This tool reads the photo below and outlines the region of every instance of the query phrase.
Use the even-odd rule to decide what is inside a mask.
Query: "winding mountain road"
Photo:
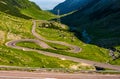
[[[54,41],[48,40],[44,38],[38,34],[37,34],[35,30],[36,28],[36,21],[33,21],[32,34],[38,39],[40,40],[32,39],[23,39],[10,41],[6,43],[6,46],[13,48],[22,50],[27,51],[34,51],[39,53],[42,54],[49,56],[56,57],[61,58],[59,59],[63,58],[67,60],[70,60],[76,62],[83,63],[81,62],[85,63],[97,66],[99,67],[108,68],[120,71],[120,66],[113,65],[101,63],[88,60],[78,58],[67,56],[62,55],[53,53],[51,52],[47,52],[45,51],[32,49],[18,46],[16,46],[16,43],[24,41],[27,41],[34,42],[40,45],[41,47],[46,48],[51,48],[52,50],[52,47],[51,47],[45,43],[46,42],[49,42],[59,44],[70,47],[71,48],[73,48],[69,51],[76,53],[81,51],[82,49],[77,46],[71,45],[64,42],[56,41]],[[42,41],[46,41],[44,42]]]
[[[59,41],[54,41],[48,40],[43,37],[37,33],[36,34],[35,28],[36,30],[36,21],[33,21],[33,25],[32,32],[33,35],[40,40],[53,43],[62,45],[67,46],[71,48],[70,52],[78,53],[79,52],[82,50],[80,47],[73,45],[63,42]]]

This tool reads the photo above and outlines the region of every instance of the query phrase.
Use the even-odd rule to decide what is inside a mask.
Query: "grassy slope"
[[[39,19],[48,20],[53,18],[54,17],[56,16],[46,11],[42,11],[36,4],[27,0],[1,0],[0,3],[0,11],[10,14],[14,16],[21,17],[27,19],[33,19],[31,18],[35,19]]]
[[[33,18],[34,19],[47,20],[54,19],[52,18],[57,17],[51,13],[50,13],[46,11],[41,11],[31,7],[32,8],[22,9],[21,8],[21,13],[28,16]]]
[[[76,30],[80,32],[81,32],[85,29],[86,29],[89,35],[92,39],[92,40],[91,44],[101,46],[99,47],[110,48],[115,48],[118,50],[114,52],[117,57],[120,53],[120,51],[118,51],[120,46],[120,30],[119,32],[120,26],[120,9],[115,9],[117,8],[112,9],[108,9],[111,7],[109,6],[108,8],[103,10],[104,11],[99,10],[92,13],[94,14],[87,13],[89,14],[87,15],[84,14],[88,14],[81,11],[77,11],[69,15],[62,17],[62,22],[69,25],[73,26],[77,28]],[[111,62],[110,60],[111,65],[112,64],[119,64],[120,66],[120,55],[119,58]],[[117,0],[116,4],[120,5],[120,1],[118,0]],[[96,8],[99,7],[98,5]],[[94,7],[93,12],[95,9]],[[114,6],[116,6],[115,4]],[[89,13],[89,10],[88,11]]]
[[[65,53],[66,48],[65,47],[62,47],[62,50],[64,50],[64,51],[61,51],[61,47],[60,48],[57,48],[57,50],[52,50],[52,49],[44,49],[39,46],[39,45],[32,42],[19,42],[19,43],[17,43],[17,46],[27,47],[27,48],[37,49],[37,50],[43,50],[43,51],[54,52],[55,53],[56,52],[56,53],[59,53],[62,54],[62,53]],[[92,66],[89,66],[89,65],[88,66],[85,66],[85,65],[82,66],[82,65],[78,64],[79,67],[80,67],[79,69],[81,69],[81,70],[90,70],[90,69],[95,69]],[[59,45],[56,45],[55,47],[59,47]],[[52,46],[55,44],[52,44]],[[69,52],[66,52],[66,53],[69,53]],[[63,52],[61,53],[61,52]],[[67,64],[67,63],[66,63]],[[76,66],[77,66],[77,65]]]
[[[77,64],[78,63],[73,63],[73,62],[65,60],[67,61],[64,61],[57,58],[51,57],[36,53],[37,52],[27,52],[20,50],[9,48],[5,46],[1,46],[0,51],[1,51],[0,54],[0,65],[5,65],[14,66],[29,67],[33,67],[48,68],[68,68],[73,65]]]
[[[4,12],[11,15],[24,18],[28,19],[32,18],[25,15],[21,14],[19,9],[23,7],[20,6],[26,7],[25,6],[27,7],[29,5],[24,5],[26,2],[26,1],[29,2],[26,0],[24,0],[23,4],[24,3],[23,5],[21,5],[21,1],[19,0],[1,0],[0,3],[0,11]]]
[[[9,15],[2,12],[0,12],[0,18],[1,16],[0,21],[0,30],[4,32],[5,34],[6,35],[13,34],[14,35],[15,33],[16,37],[17,35],[22,37],[20,38],[23,38],[28,37],[33,38],[32,33],[31,35],[31,30],[32,22],[29,20],[27,20],[20,18]]]
[[[72,65],[77,64],[70,61],[63,61],[59,59],[52,57],[42,55],[35,52],[27,52],[20,50],[10,48],[5,46],[5,42],[9,40],[19,39],[24,38],[34,38],[31,33],[32,21],[23,19],[21,18],[16,17],[0,12],[0,34],[1,32],[0,39],[0,65],[4,65],[17,66],[34,67],[49,68],[67,68],[71,66]]]
[[[120,12],[116,13],[115,13],[108,16],[103,19],[101,19],[97,21],[93,22],[93,26],[92,27],[88,27],[90,35],[94,36],[93,37],[93,39],[96,44],[97,41],[98,43],[99,41],[98,46],[100,42],[103,43],[104,46],[107,47],[112,47],[119,46],[120,44],[120,30],[119,32],[120,27],[120,23],[119,20],[120,22],[119,16],[120,18]],[[93,28],[97,30],[93,31]]]
[[[85,10],[80,10],[73,13],[69,15],[62,17],[62,22],[69,25],[73,26],[77,28],[76,30],[80,32],[82,32],[85,27],[87,31],[91,37],[93,41],[91,42],[94,44],[101,45],[101,43],[106,47],[111,47],[109,46],[113,47],[117,45],[120,45],[120,30],[119,32],[120,26],[120,9],[116,6],[120,4],[120,1],[116,0],[118,1],[113,5],[117,7],[113,9],[113,8],[111,9],[112,6],[107,7],[108,8],[104,7],[103,7],[97,10],[97,11],[95,10],[101,6],[96,4],[97,6],[95,7],[94,5],[88,8],[85,8]],[[105,5],[107,6],[107,4]]]
[[[34,52],[27,52],[10,48],[9,48],[4,45],[6,41],[13,39],[30,38],[34,38],[31,33],[31,29],[32,23],[30,20],[24,20],[27,19],[33,18],[36,19],[41,19],[48,20],[54,17],[54,15],[50,14],[51,13],[41,11],[37,6],[34,6],[30,7],[30,6],[35,4],[31,4],[31,3],[27,5],[19,2],[21,2],[21,0],[1,0],[0,3],[3,6],[1,7],[0,8],[1,12],[0,11],[0,17],[3,17],[1,18],[0,19],[0,34],[1,32],[0,39],[0,64],[3,65],[10,65],[19,66],[42,67],[59,67],[57,68],[65,67],[63,68],[67,67],[67,69],[71,65],[75,64],[75,63],[68,61],[63,61],[59,59],[42,55],[39,54]],[[58,40],[63,41],[80,46],[83,50],[81,53],[75,54],[68,52],[60,51],[46,50],[49,51],[61,54],[82,58],[96,61],[105,62],[108,60],[112,60],[111,59],[108,55],[108,51],[102,48],[92,45],[87,45],[78,40],[74,35],[74,34],[67,31],[62,31],[50,28],[43,28],[45,29],[38,28],[37,32],[44,36],[48,39],[53,40]],[[118,59],[116,62],[112,61],[110,62],[113,64],[120,64]],[[17,5],[13,6],[14,2],[15,2],[18,1],[17,3],[18,3]],[[28,3],[27,0],[22,0],[26,3]],[[11,3],[10,5],[11,1],[13,1],[12,4]],[[21,18],[17,18],[19,17],[23,17]],[[6,12],[4,13],[2,13],[3,12]],[[16,16],[18,17],[14,17],[15,16]],[[21,19],[24,18],[26,19]],[[92,51],[91,49],[92,47]],[[11,15],[8,15],[9,14]],[[11,16],[12,15],[14,16]],[[27,59],[29,60],[26,60]],[[52,62],[53,61],[55,62]],[[51,62],[53,63],[50,63]]]
[[[102,62],[108,62],[106,61],[110,60],[110,63],[115,64],[116,64],[120,65],[119,60],[119,59],[115,61],[112,61],[112,59],[109,55],[109,51],[103,48],[98,47],[94,45],[86,44],[82,42],[74,36],[75,35],[71,32],[66,31],[62,30],[61,31],[58,29],[50,28],[46,28],[42,27],[44,28],[37,27],[36,31],[41,35],[47,39],[52,40],[54,40],[63,41],[71,44],[80,46],[82,48],[82,52],[78,53],[79,54],[75,54],[68,52],[63,52],[57,51],[59,52],[52,51],[55,53],[57,53],[67,55],[76,57],[90,60]]]
[[[27,52],[10,48],[9,48],[5,46],[5,42],[6,42],[10,40],[25,38],[34,38],[31,33],[32,21],[30,20],[25,20],[27,19],[31,19],[31,17],[35,19],[45,19],[47,20],[54,16],[50,13],[39,10],[41,9],[33,3],[29,2],[27,1],[29,0],[1,0],[0,3],[0,18],[0,34],[1,32],[0,39],[0,65],[4,65],[19,66],[32,67],[49,68],[68,68],[72,65],[78,64],[70,61],[63,61],[57,58],[46,56],[39,54],[35,52]],[[39,16],[36,16],[37,15]],[[22,18],[19,18],[20,17]],[[24,18],[26,19],[23,19]]]
[[[45,50],[45,49],[41,47],[37,44],[32,42],[28,42],[24,41],[25,42],[20,42],[16,44],[19,46],[26,47],[39,50]],[[49,45],[55,49],[57,49],[52,51],[55,51],[66,50],[70,49],[67,47],[62,45],[49,43],[47,44]],[[48,48],[46,51],[49,50]]]
[[[84,50],[83,54],[91,54],[91,56],[95,56],[92,54],[96,52],[97,49],[98,51],[99,49],[99,48],[95,46],[92,47],[95,47],[96,49],[91,50],[91,47],[93,46],[88,45],[83,43],[78,39],[73,35],[75,34],[66,31],[62,31],[54,29],[48,28],[37,28],[36,31],[41,35],[47,39],[52,40],[64,41],[71,44],[77,45],[83,48],[83,52]],[[86,57],[85,58],[89,55],[85,55],[83,56],[82,53],[80,53],[75,55],[78,57],[84,57],[82,58]],[[103,57],[101,55],[101,59],[97,60],[99,61],[100,60],[105,61]],[[91,59],[91,60],[95,60],[93,59],[95,58]],[[93,50],[95,51],[93,52],[92,53]],[[99,53],[99,51],[97,52],[98,53]],[[107,58],[107,53],[106,56]],[[81,56],[79,55],[81,54]],[[105,52],[104,53],[105,55]]]

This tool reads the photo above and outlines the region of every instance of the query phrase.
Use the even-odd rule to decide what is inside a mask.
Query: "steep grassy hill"
[[[29,19],[41,19],[48,20],[54,17],[56,17],[50,13],[43,11],[37,6],[32,2],[30,2],[27,0],[0,0],[0,44],[0,65],[18,66],[27,67],[31,67],[50,68],[68,68],[70,69],[74,67],[80,69],[88,69],[92,68],[93,70],[93,67],[89,66],[90,67],[82,66],[82,65],[71,61],[59,59],[54,57],[51,57],[39,54],[35,52],[31,52],[27,51],[14,49],[6,46],[5,43],[12,40],[19,39],[23,39],[28,38],[26,39],[33,38],[32,39],[36,38],[32,35],[31,31],[32,25],[32,20]],[[70,44],[76,45],[83,49],[82,50],[82,51],[78,53],[69,52],[65,51],[70,49],[70,48],[66,46],[46,42],[47,44],[56,49],[57,50],[49,49],[44,49],[36,44],[37,43],[29,42],[21,42],[16,45],[26,47],[30,48],[40,50],[66,55],[90,60],[95,61],[106,63],[106,62],[112,64],[120,65],[119,58],[113,61],[112,57],[110,56],[109,55],[109,51],[106,49],[99,47],[95,45],[86,44],[78,39],[73,32],[69,32],[68,27],[65,26],[59,23],[54,22],[42,21],[37,21],[37,25],[36,32],[41,35],[45,38],[49,40],[61,41],[66,42]],[[119,55],[118,52],[115,53],[116,57],[120,56]],[[44,26],[48,23],[48,27]],[[119,49],[119,45],[115,48]],[[72,21],[72,19],[70,20],[69,18],[69,21]],[[89,20],[88,24],[90,22]],[[78,28],[79,30],[81,29],[79,28]]]
[[[54,17],[54,15],[48,12],[44,11],[43,11],[33,2],[28,1],[30,0],[0,0],[0,11],[10,14],[14,16],[20,17],[28,19],[34,18],[32,19],[43,19],[48,20]]]
[[[74,30],[78,32],[81,32],[82,35],[83,30],[85,30],[86,29],[88,33],[92,40],[91,43],[96,44],[100,46],[110,48],[108,47],[113,47],[119,45],[120,45],[120,30],[119,32],[120,26],[120,1],[118,0],[96,0],[96,3],[89,4],[81,9],[75,12],[74,13],[64,17],[62,17],[62,22],[72,27],[74,27]]]
[[[50,13],[42,11],[40,8],[33,3],[28,1],[29,0],[0,0],[0,34],[0,65],[14,66],[31,67],[48,68],[71,68],[72,65],[77,65],[77,63],[65,60],[63,60],[53,57],[51,57],[39,54],[35,52],[29,52],[29,53],[22,50],[19,50],[7,47],[5,44],[7,42],[11,40],[22,39],[26,39],[24,38],[30,39],[28,38],[33,38],[35,37],[31,34],[31,30],[33,23],[32,25],[32,20],[28,20],[32,18],[37,19],[35,18],[41,19],[45,19],[47,20],[51,18]],[[27,12],[31,12],[31,14],[27,14]]]
[[[46,56],[41,54],[39,54],[36,52],[30,52],[26,51],[28,52],[22,50],[18,50],[16,49],[10,48],[6,46],[5,45],[6,42],[12,40],[30,38],[34,38],[34,36],[32,36],[31,32],[32,22],[31,20],[27,20],[22,18],[20,18],[13,16],[10,15],[2,12],[0,12],[0,18],[1,16],[0,21],[0,65],[15,66],[27,67],[31,67],[48,68],[70,68],[70,70],[72,66],[77,65],[77,63],[65,60],[63,60],[53,57]],[[31,44],[31,45],[29,44],[29,45],[34,47],[35,46]],[[90,68],[92,68],[91,66]]]
[[[54,53],[66,55],[75,57],[80,58],[91,60],[95,61],[102,62],[106,63],[107,62],[111,64],[113,64],[120,65],[119,61],[120,58],[116,58],[116,59],[117,60],[113,60],[111,57],[110,55],[109,57],[109,50],[104,48],[99,47],[95,45],[89,44],[87,44],[83,42],[76,37],[75,33],[71,32],[67,29],[61,29],[60,27],[56,29],[57,28],[53,26],[51,27],[51,23],[45,23],[46,24],[50,25],[49,27],[45,27],[40,26],[42,25],[41,23],[43,23],[43,25],[44,26],[44,20],[43,22],[37,22],[38,24],[36,31],[38,33],[45,38],[49,40],[60,41],[61,41],[71,44],[78,46],[83,49],[82,50],[82,51],[78,53],[74,53],[65,51],[63,50],[58,50],[61,48],[59,47],[58,46],[53,44],[52,47],[56,47],[57,50],[51,50],[47,49],[46,51],[49,51]],[[116,51],[115,54],[116,57],[118,57],[120,55],[119,52]],[[31,47],[29,46],[28,46],[22,43],[22,46],[24,46]],[[62,49],[66,49],[66,47],[62,47]],[[42,49],[40,48],[34,47],[37,49]],[[119,47],[115,47],[118,49],[119,49]],[[42,50],[44,50],[43,48]]]

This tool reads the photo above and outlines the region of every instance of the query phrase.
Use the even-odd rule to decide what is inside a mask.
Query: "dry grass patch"
[[[95,67],[89,64],[84,63],[80,63],[80,64],[70,66],[70,69],[77,70],[95,70]]]
[[[22,36],[11,33],[8,33],[7,35],[7,39],[10,40],[14,40],[21,39],[21,37]]]

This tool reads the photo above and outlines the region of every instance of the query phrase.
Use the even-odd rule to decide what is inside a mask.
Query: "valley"
[[[72,70],[87,71],[95,71],[97,67],[103,68],[103,70],[111,69],[120,71],[120,44],[119,36],[120,38],[119,27],[119,13],[118,6],[112,13],[111,10],[111,6],[106,12],[104,16],[102,12],[104,12],[102,9],[94,6],[92,5],[99,5],[102,0],[98,0],[94,2],[94,0],[91,0],[92,2],[82,5],[81,4],[82,8],[79,7],[77,3],[80,3],[78,2],[70,5],[74,5],[78,6],[76,7],[71,10],[66,10],[66,14],[64,14],[64,10],[60,18],[62,22],[58,22],[53,19],[59,18],[58,17],[58,15],[55,15],[47,11],[44,11],[40,8],[33,2],[31,2],[28,0],[1,0],[0,3],[0,18],[0,66],[8,67],[6,66],[15,67],[19,67],[28,68],[26,67],[35,68],[52,68]],[[113,58],[110,54],[112,50],[113,52],[115,57]],[[82,4],[86,2],[87,1],[83,2],[79,2]],[[90,8],[86,7],[84,6],[90,6]],[[68,7],[73,7],[69,5]],[[59,8],[59,6],[55,8]],[[99,11],[101,12],[99,15]],[[106,6],[105,9],[103,10],[106,10]],[[72,31],[71,29],[72,26]],[[0,68],[2,71],[1,67]]]
[[[75,26],[76,30],[74,31],[76,34],[76,36],[78,32],[82,34],[82,32],[86,26],[86,30],[91,37],[92,41],[91,40],[90,44],[98,45],[97,46],[109,49],[111,48],[115,48],[115,46],[119,46],[120,42],[119,35],[120,35],[119,28],[120,30],[119,22],[120,24],[120,19],[119,15],[120,11],[120,7],[119,6],[120,2],[116,0],[117,1],[112,1],[108,0],[104,1],[105,0],[84,0],[87,1],[84,5],[87,5],[82,7],[79,4],[79,8],[74,9],[77,10],[71,14],[64,17],[61,17],[61,22],[70,26]],[[65,6],[66,3],[67,6],[67,1],[64,2],[60,4],[64,4],[65,5],[61,5],[61,7],[57,6],[58,9]],[[76,8],[72,5],[70,7]],[[81,2],[83,1],[79,0],[77,1]],[[78,39],[82,40],[81,37]],[[69,2],[73,0],[68,0]],[[64,11],[63,9],[61,12]]]
[[[46,52],[42,51],[38,50],[40,51],[36,50],[27,48],[16,46],[16,43],[19,42],[23,41],[36,42],[40,44],[41,43],[40,41],[36,40],[33,41],[32,39],[30,40],[31,39],[26,40],[28,39],[21,40],[23,39],[20,40],[12,41],[6,43],[6,46],[14,48],[23,50],[24,51],[34,51],[39,53],[42,54],[54,57],[61,58],[59,59],[64,58],[66,59],[64,60],[71,60],[72,61],[82,63],[80,62],[86,63],[100,67],[113,69],[118,70],[120,69],[120,66],[116,66],[112,65],[104,64],[91,61],[89,61],[77,58],[67,56],[56,54],[50,53],[52,52]],[[40,40],[42,40],[44,39],[44,41],[46,40],[43,38],[39,35],[37,35],[36,31],[35,33],[36,23],[35,20],[32,28],[32,32],[34,36]],[[57,41],[52,41],[52,43],[56,43],[59,44],[57,43],[65,45],[72,47],[72,45],[69,45],[63,42]],[[71,51],[72,52],[80,52],[80,47],[79,49],[76,45],[73,49],[75,50]],[[43,47],[50,49],[48,48],[52,48],[47,45],[48,44],[43,43],[45,44],[42,43],[41,45],[44,45],[41,47],[45,48]],[[50,40],[49,42],[51,42]]]

